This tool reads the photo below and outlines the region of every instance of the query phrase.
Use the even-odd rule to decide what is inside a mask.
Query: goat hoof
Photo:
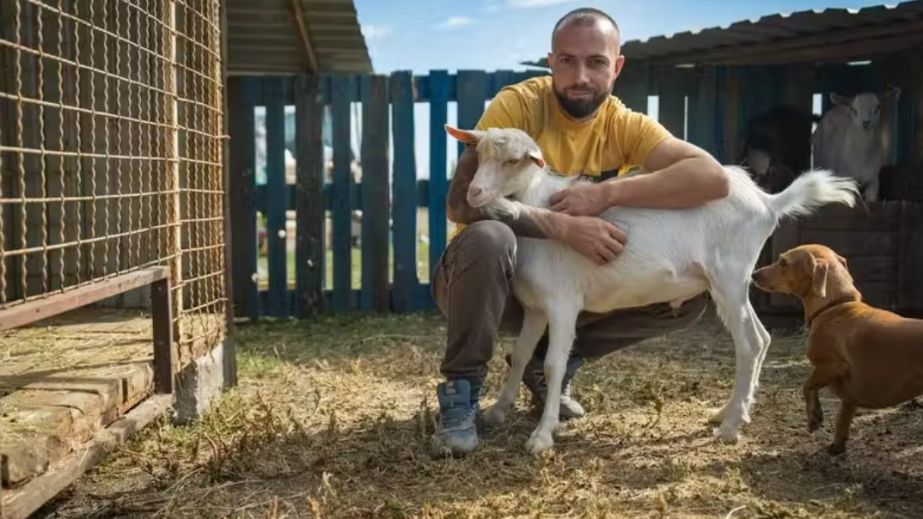
[[[712,424],[717,425],[723,422],[726,416],[727,412],[727,406],[719,408],[710,410],[710,416],[708,419],[708,423]]]
[[[837,456],[844,453],[846,449],[844,444],[833,443],[828,447],[827,452],[832,456]]]
[[[737,444],[740,439],[740,433],[737,427],[726,425],[728,424],[724,424],[714,430],[713,435],[722,442],[728,444]]]
[[[550,433],[543,433],[538,431],[534,431],[526,443],[526,448],[531,454],[536,455],[553,447],[554,444],[553,439]]]
[[[496,426],[500,425],[504,423],[506,419],[506,411],[500,408],[495,404],[489,408],[483,417],[483,421],[488,425],[492,426]]]

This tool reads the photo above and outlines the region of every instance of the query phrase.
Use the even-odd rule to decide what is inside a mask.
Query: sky
[[[695,31],[773,14],[832,8],[859,8],[872,5],[881,5],[881,1],[829,0],[800,1],[796,0],[615,0],[605,1],[549,0],[353,0],[375,73],[386,74],[400,70],[410,70],[416,75],[425,75],[431,70],[455,71],[469,69],[492,71],[505,69],[528,70],[521,62],[534,61],[546,56],[550,46],[550,33],[555,23],[563,14],[577,7],[594,7],[609,13],[620,26],[623,42],[686,31]],[[417,103],[415,107],[415,147],[418,178],[429,178],[429,108],[427,103]],[[451,169],[454,159],[455,141],[447,137],[448,148],[447,169]],[[454,103],[449,103],[448,124],[457,124]],[[353,148],[358,153],[358,122],[354,121]],[[657,117],[656,105],[652,103],[649,115]]]

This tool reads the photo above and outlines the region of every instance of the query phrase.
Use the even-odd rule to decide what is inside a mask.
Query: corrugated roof
[[[668,64],[690,63],[731,64],[759,64],[861,59],[871,58],[877,55],[901,52],[923,45],[923,0],[913,0],[894,5],[883,5],[854,9],[833,8],[764,16],[756,20],[746,20],[733,23],[725,27],[713,27],[694,32],[688,31],[645,39],[626,41],[621,48],[626,58]],[[547,59],[542,59],[522,64],[547,67]]]
[[[233,75],[274,73],[287,74],[309,71],[314,66],[321,72],[350,72],[365,73],[372,72],[372,66],[365,40],[361,32],[355,7],[352,0],[227,0],[228,60],[228,73]]]

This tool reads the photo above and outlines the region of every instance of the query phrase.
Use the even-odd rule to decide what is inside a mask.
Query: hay
[[[536,422],[523,389],[514,412],[503,427],[483,433],[480,450],[465,459],[433,459],[428,448],[436,417],[435,388],[445,326],[438,316],[413,315],[397,317],[337,316],[311,322],[250,325],[240,328],[240,387],[228,393],[210,416],[191,426],[177,429],[161,421],[80,481],[74,489],[43,509],[53,517],[728,517],[851,517],[916,515],[923,501],[923,466],[917,445],[923,425],[921,412],[907,408],[859,414],[847,458],[832,459],[822,452],[832,435],[830,419],[814,437],[806,433],[799,387],[808,371],[801,333],[774,334],[751,424],[745,428],[742,443],[732,446],[715,443],[705,422],[708,409],[720,406],[730,393],[734,363],[730,340],[712,317],[686,332],[643,343],[586,366],[575,381],[574,394],[589,410],[589,416],[563,425],[553,452],[534,458],[522,448]],[[487,403],[496,396],[506,371],[499,351],[491,363]],[[835,400],[822,401],[829,418],[834,411]]]

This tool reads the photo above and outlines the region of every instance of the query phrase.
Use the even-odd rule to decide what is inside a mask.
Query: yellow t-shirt
[[[489,104],[476,126],[478,130],[515,127],[525,131],[537,142],[549,167],[558,173],[567,176],[580,174],[590,178],[602,180],[625,174],[633,167],[642,165],[650,151],[671,135],[667,129],[644,113],[632,111],[613,95],[605,101],[594,118],[584,122],[576,122],[563,113],[553,90],[551,76],[542,76],[504,87]],[[465,226],[458,224],[453,236]]]

